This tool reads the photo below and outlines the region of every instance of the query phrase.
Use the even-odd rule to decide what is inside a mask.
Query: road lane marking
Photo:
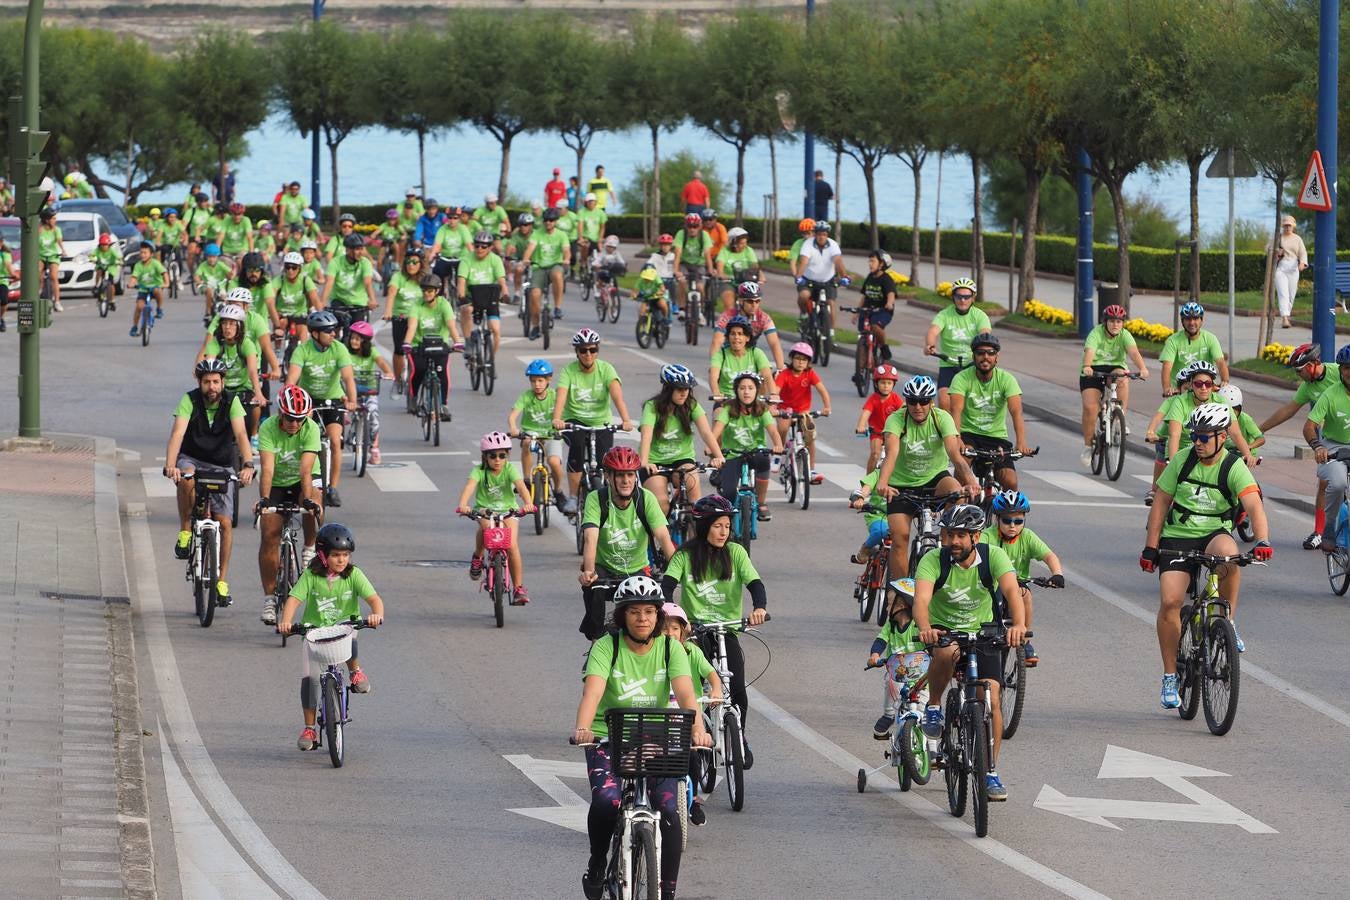
[[[408,451],[404,452],[392,451],[387,451],[382,454],[383,457],[432,457],[455,456],[468,456],[470,451],[454,450],[447,451]]]
[[[1064,895],[1085,900],[1107,900],[1106,896],[1033,859],[990,837],[977,838],[970,824],[950,816],[947,810],[912,792],[901,792],[889,778],[879,777],[868,783],[884,785],[883,793],[927,822],[1004,865]],[[852,777],[861,769],[874,768],[825,737],[767,698],[758,689],[747,687],[755,711]]]
[[[1251,661],[1251,653],[1243,654],[1241,668],[1243,674],[1248,674],[1280,693],[1343,726],[1350,728],[1350,713],[1298,687],[1270,671]],[[1156,611],[1144,608],[1091,578],[1065,568],[1066,578],[1085,588],[1089,592],[1125,613],[1151,625],[1156,623]]]
[[[840,458],[846,455],[832,446],[817,438],[815,445],[818,454],[822,454],[834,458]]]
[[[507,811],[564,827],[582,834],[586,834],[589,802],[563,783],[562,777],[587,779],[585,764],[580,761],[560,761],[536,759],[529,755],[504,755],[504,759],[521,771],[532,783],[549,797],[557,805],[549,807],[508,809]]]
[[[1130,496],[1106,483],[1086,476],[1078,472],[1047,470],[1033,470],[1027,469],[1025,474],[1046,482],[1069,493],[1082,497],[1105,497],[1124,498]]]
[[[850,492],[858,489],[860,480],[866,473],[863,467],[856,464],[846,463],[817,463],[817,472],[828,481]]]
[[[639,349],[628,347],[622,347],[622,349],[631,354],[648,361],[658,366],[664,366],[668,361],[659,358],[651,354],[645,352]]]
[[[148,467],[142,467],[141,471],[144,487],[147,497],[157,498],[176,497],[176,487],[173,482],[164,476],[162,468]]]
[[[382,492],[435,492],[439,490],[416,462],[406,463],[383,463],[379,465],[371,464],[367,466],[367,473]]]
[[[137,607],[145,630],[146,645],[153,664],[156,686],[173,747],[205,804],[218,820],[229,830],[238,845],[252,860],[255,866],[283,891],[296,900],[324,900],[323,895],[298,872],[270,841],[232,793],[212,760],[198,731],[176,662],[158,583],[149,525],[144,503],[127,503]]]

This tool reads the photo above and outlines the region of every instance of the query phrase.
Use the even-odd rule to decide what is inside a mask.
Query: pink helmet
[[[480,452],[486,452],[498,450],[509,450],[512,445],[510,437],[502,431],[492,431],[482,436],[480,440]]]
[[[367,340],[373,339],[374,335],[374,328],[369,322],[361,321],[352,322],[349,328],[350,332],[361,336]]]
[[[814,357],[814,351],[810,344],[802,341],[800,341],[791,346],[789,352],[789,356],[796,354],[801,355],[812,361]]]
[[[675,619],[683,622],[687,628],[690,624],[687,616],[683,609],[677,604],[673,602],[667,602],[662,606],[662,611],[667,619]]]

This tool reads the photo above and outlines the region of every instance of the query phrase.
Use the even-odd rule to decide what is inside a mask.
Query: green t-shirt
[[[1325,391],[1339,382],[1338,372],[1331,366],[1325,366],[1322,378],[1309,382],[1305,381],[1300,383],[1294,395],[1294,401],[1300,405],[1307,405],[1311,408]]]
[[[1157,488],[1169,494],[1190,512],[1182,522],[1182,516],[1170,510],[1161,533],[1162,538],[1200,538],[1230,528],[1232,523],[1219,515],[1231,506],[1217,485],[1224,453],[1217,454],[1213,465],[1198,463],[1189,472],[1187,483],[1179,487],[1178,482],[1181,468],[1194,450],[1188,447],[1174,456],[1157,481]],[[1255,488],[1255,482],[1245,463],[1239,458],[1231,467],[1227,484],[1233,503],[1237,503],[1240,495],[1249,488]],[[1178,497],[1179,489],[1184,495]]]
[[[503,242],[503,252],[507,258],[519,260],[523,260],[526,249],[534,241],[533,227],[529,235],[518,229],[512,232]]]
[[[131,276],[135,279],[136,285],[138,290],[158,289],[164,287],[167,272],[162,263],[156,258],[152,256],[150,260],[143,262],[138,260],[132,268]]]
[[[912,618],[903,629],[899,628],[893,620],[888,619],[876,638],[884,643],[885,647],[880,657],[884,660],[895,653],[904,654],[925,650],[925,645],[919,640],[917,624]]]
[[[189,394],[184,394],[177,405],[173,415],[179,418],[190,418],[193,414],[193,405]],[[237,396],[234,396],[229,407],[229,416],[230,420],[242,419],[245,414],[244,409]],[[204,407],[208,423],[212,425],[216,412],[218,411],[219,403],[215,405]]]
[[[542,231],[537,229],[530,235],[535,249],[531,255],[531,264],[538,268],[546,268],[563,263],[565,250],[569,247],[569,240],[566,234],[556,227],[551,233],[546,228]]]
[[[648,548],[650,539],[637,515],[636,499],[624,508],[619,507],[611,494],[606,520],[598,536],[595,563],[618,574],[629,574],[637,572],[648,565]],[[641,495],[647,523],[653,531],[668,524],[653,493],[644,489]],[[600,527],[600,491],[587,494],[582,520],[583,528],[589,526]]]
[[[54,225],[50,228],[39,226],[37,231],[40,261],[45,262],[58,262],[60,258],[60,243],[63,239],[63,234],[59,226]]]
[[[977,556],[973,553],[968,557],[969,567],[953,563],[946,581],[940,590],[934,593],[929,609],[930,624],[956,631],[968,632],[977,631],[981,625],[991,622],[994,618],[993,597],[981,582]],[[941,571],[940,550],[931,550],[923,556],[916,569],[914,580],[935,583]],[[987,551],[991,578],[995,586],[1003,575],[1013,571],[1012,563],[1006,553],[998,547],[990,546]]]
[[[963,358],[969,364],[973,358],[970,341],[979,334],[993,330],[987,314],[977,306],[972,306],[965,315],[961,315],[953,304],[944,308],[935,315],[931,323],[939,327],[938,351],[952,359]],[[940,367],[952,367],[950,364],[943,362]]]
[[[669,465],[677,461],[694,459],[693,424],[706,416],[705,409],[694,399],[690,412],[690,426],[687,431],[676,416],[671,415],[658,425],[655,400],[647,400],[642,408],[640,428],[653,428],[648,459],[653,465]]]
[[[867,500],[862,509],[865,523],[868,527],[877,522],[887,520],[887,502],[876,489],[880,473],[880,468],[875,468],[860,479],[860,485],[867,487],[869,491]]]
[[[330,578],[326,575],[316,575],[307,567],[291,590],[290,596],[298,599],[303,605],[299,618],[305,626],[326,626],[341,623],[360,615],[360,603],[376,593],[367,577],[360,568],[354,566],[348,577]]]
[[[400,225],[392,221],[387,221],[376,229],[375,236],[388,248],[393,244],[399,242],[404,236],[404,231]]]
[[[1216,335],[1201,329],[1193,341],[1183,330],[1175,332],[1165,340],[1159,355],[1160,363],[1174,362],[1174,371],[1200,359],[1217,365],[1217,361],[1225,357]]]
[[[11,279],[10,270],[13,260],[13,254],[9,249],[4,249],[0,251],[0,285],[8,286]],[[120,256],[119,258],[119,268],[120,266]]]
[[[630,707],[663,708],[668,706],[673,678],[690,675],[689,657],[679,643],[664,635],[659,635],[649,644],[647,653],[639,655],[631,652],[622,636],[618,641],[618,657],[614,653],[615,640],[611,634],[605,634],[593,643],[587,657],[585,677],[596,676],[606,679],[606,686],[589,729],[598,737],[608,737],[605,715],[609,709]]]
[[[688,549],[683,548],[676,551],[667,568],[666,575],[675,579],[680,586],[680,604],[693,623],[739,619],[743,617],[743,602],[746,586],[761,578],[748,554],[740,544],[729,541],[726,545],[731,565],[731,575],[728,579],[695,581]]]
[[[309,295],[313,292],[317,292],[317,287],[310,277],[300,272],[293,281],[284,273],[273,280],[272,287],[276,301],[276,308],[279,315],[294,318],[305,316],[309,310]]]
[[[300,480],[302,453],[313,453],[316,457],[311,471],[312,475],[318,474],[320,467],[318,456],[321,449],[321,434],[318,424],[312,419],[307,419],[294,435],[286,433],[280,426],[280,419],[276,416],[270,416],[260,424],[258,432],[258,448],[260,453],[274,453],[272,485],[276,487],[290,487],[298,484]]]
[[[186,243],[186,228],[181,219],[173,223],[165,222],[160,230],[158,243],[161,245],[180,246]]]
[[[1178,421],[1181,426],[1178,447],[1178,452],[1192,445],[1187,424],[1191,414],[1198,405],[1193,392],[1188,390],[1171,398],[1171,404],[1164,413],[1164,423]],[[1213,391],[1208,402],[1228,406],[1228,402]],[[1166,438],[1166,429],[1162,436]]]
[[[464,279],[467,286],[495,285],[505,277],[504,263],[501,257],[490,251],[485,258],[480,260],[475,252],[471,252],[467,258],[461,260],[458,270],[458,277]]]
[[[238,343],[222,347],[217,338],[213,337],[208,340],[205,351],[205,357],[221,359],[228,367],[224,377],[225,388],[232,391],[253,390],[247,360],[252,357],[257,364],[258,347],[251,338],[244,336]]]
[[[262,231],[255,233],[254,245],[255,251],[262,255],[266,260],[276,255],[277,250],[276,239],[272,233]]]
[[[1239,428],[1249,448],[1262,437],[1263,433],[1253,418],[1244,411],[1238,414],[1238,420]],[[1232,452],[1237,452],[1236,444],[1230,437],[1225,443],[1225,448]]]
[[[770,447],[772,443],[769,436],[770,430],[776,428],[772,413],[767,409],[758,416],[748,415],[730,416],[730,406],[723,406],[717,410],[716,421],[724,423],[719,442],[722,450],[727,457],[735,456]]]
[[[322,284],[326,278],[323,268],[318,258],[316,257],[303,264],[301,269],[301,273],[308,276],[317,284]],[[290,250],[288,245],[288,251]]]
[[[712,361],[719,365],[718,383],[719,395],[729,397],[734,394],[734,382],[737,376],[747,372],[758,374],[771,367],[767,356],[759,347],[749,348],[739,356],[735,355],[727,345],[723,345],[712,357]]]
[[[316,400],[330,400],[345,397],[341,373],[343,369],[349,369],[352,364],[350,353],[345,346],[336,342],[332,343],[327,350],[321,350],[312,337],[297,346],[292,354],[290,366],[300,366],[299,386],[303,388]]]
[[[604,360],[597,359],[590,372],[583,371],[578,361],[573,361],[563,368],[558,380],[558,388],[568,390],[563,410],[563,420],[591,427],[596,427],[609,424],[611,417],[610,384],[621,381],[617,372],[611,364]]]
[[[714,668],[698,645],[691,641],[683,645],[689,659],[691,676],[694,680],[696,692],[700,691],[702,686],[708,679]]]
[[[422,297],[420,278],[409,278],[400,270],[394,274],[390,280],[390,287],[395,290],[394,316],[412,316],[416,306]]]
[[[723,247],[716,257],[716,261],[723,266],[723,270],[729,278],[735,278],[738,273],[755,268],[759,262],[754,250],[748,243],[740,252],[733,252],[730,248],[730,243]]]
[[[415,346],[421,346],[426,335],[431,334],[438,335],[448,344],[451,340],[450,322],[455,318],[454,309],[446,298],[438,296],[433,304],[428,305],[424,302],[412,309],[410,313],[409,332],[415,336],[410,342]]]
[[[97,268],[105,272],[117,273],[123,266],[123,254],[114,246],[109,246],[95,251],[92,258]],[[8,281],[8,265],[10,254],[5,250],[3,263],[0,267],[0,279]]]
[[[213,242],[219,245],[222,244],[228,220],[228,216],[221,216],[211,215],[204,224],[202,231],[202,236],[206,239],[208,243]]]
[[[681,260],[681,265],[703,265],[705,256],[712,249],[713,241],[705,230],[701,230],[698,236],[687,235],[685,229],[679,229],[674,236],[676,248],[680,250]]]
[[[900,442],[895,464],[889,482],[892,487],[900,488],[922,486],[947,470],[949,460],[945,445],[945,438],[956,434],[957,430],[950,414],[934,406],[922,424],[909,419],[905,408],[898,409],[888,416],[882,433],[898,435]]]
[[[508,214],[502,206],[498,205],[490,211],[486,206],[477,208],[474,212],[473,218],[481,225],[483,230],[489,231],[494,237],[498,236],[502,225],[509,224]]]
[[[441,225],[434,238],[434,243],[441,245],[438,254],[441,259],[459,259],[469,254],[472,246],[473,236],[468,227],[462,224],[457,223],[453,225]]]
[[[794,241],[789,250],[789,260],[794,261],[799,259],[800,253],[800,249],[807,239],[805,238],[799,238]]]
[[[469,479],[477,485],[474,502],[474,508],[498,511],[510,511],[516,508],[515,484],[522,479],[521,472],[514,462],[507,460],[501,471],[495,473],[488,469],[481,463],[474,466],[470,474]]]
[[[1136,347],[1135,339],[1130,332],[1122,328],[1119,334],[1113,337],[1107,332],[1105,325],[1097,325],[1089,334],[1084,343],[1084,348],[1094,350],[1091,366],[1114,366],[1124,368],[1126,364],[1128,351]]]
[[[536,396],[531,388],[521,393],[513,405],[513,409],[521,413],[519,425],[520,432],[546,438],[553,433],[552,416],[556,398],[556,389],[549,387],[542,398]]]
[[[420,201],[416,201],[412,207],[408,207],[404,205],[399,205],[399,212],[398,225],[406,234],[410,234],[415,230],[419,218],[424,214],[425,210]]]
[[[573,240],[577,237],[578,219],[577,215],[572,211],[564,209],[560,211],[560,216],[557,222],[557,231],[564,233],[569,241]]]
[[[1350,391],[1341,386],[1325,390],[1317,400],[1308,416],[1309,421],[1321,427],[1323,439],[1340,444],[1350,444]]]
[[[366,306],[368,302],[364,289],[365,282],[373,277],[373,265],[367,256],[359,256],[356,262],[349,261],[345,252],[330,262],[328,274],[333,280],[333,287],[330,294],[331,301],[336,305],[351,306]]]
[[[224,220],[223,229],[220,244],[222,252],[227,255],[235,255],[247,252],[250,238],[253,232],[253,226],[247,217],[241,217],[237,223],[232,216]]]
[[[252,300],[251,311],[257,311],[259,316],[266,320],[266,300],[274,294],[274,285],[265,278],[258,284],[252,285],[244,285],[237,276],[226,285],[227,289],[232,290],[239,287],[244,287],[249,290]]]
[[[949,390],[950,394],[965,397],[960,425],[960,432],[1007,440],[1007,433],[1006,415],[1009,398],[1021,395],[1022,391],[1015,377],[1006,370],[995,367],[988,382],[979,379],[975,366],[971,366],[957,373],[952,380]]]
[[[577,212],[576,216],[581,230],[581,235],[594,244],[601,240],[601,228],[607,221],[607,213],[598,204],[595,209],[583,209]]]
[[[194,274],[194,279],[213,291],[218,293],[231,282],[232,274],[231,266],[217,257],[215,262],[204,262],[198,265]]]
[[[997,522],[981,532],[980,542],[1002,549],[1011,561],[1019,579],[1026,579],[1030,577],[1030,565],[1033,560],[1038,561],[1045,559],[1051,552],[1050,547],[1030,528],[1025,526],[1014,542],[1008,542],[1002,537]]]
[[[281,214],[280,218],[283,225],[287,225],[303,222],[303,210],[309,206],[307,198],[300,194],[293,195],[288,190],[280,196],[279,205]]]
[[[377,389],[380,375],[378,361],[383,358],[379,346],[371,342],[371,352],[367,355],[359,355],[348,349],[352,361],[353,377],[358,389],[365,388],[370,390]]]

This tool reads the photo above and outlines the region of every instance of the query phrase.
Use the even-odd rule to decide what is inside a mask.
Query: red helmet
[[[113,240],[111,234],[104,232],[106,233],[101,234],[98,240],[98,247],[106,247],[111,245]]]
[[[658,239],[658,243],[674,243],[674,238],[672,234],[666,233],[662,233]]]
[[[305,390],[297,385],[289,385],[283,388],[278,398],[278,409],[282,415],[294,418],[304,418],[309,416],[313,410],[311,398]]]
[[[702,218],[697,214],[691,213],[685,216],[685,221],[686,226],[702,225]]]
[[[896,366],[889,363],[883,363],[876,366],[873,371],[873,380],[880,380],[886,379],[895,382],[899,382],[900,374]]]
[[[246,208],[242,203],[236,202],[229,205],[229,212],[233,214],[242,214]]]
[[[1316,344],[1306,343],[1300,345],[1294,349],[1290,356],[1288,365],[1292,368],[1300,368],[1306,365],[1320,363],[1320,346]]]
[[[602,460],[602,464],[605,469],[616,472],[636,472],[640,467],[640,459],[636,451],[626,446],[617,446],[607,451]]]
[[[1127,313],[1124,307],[1118,304],[1110,304],[1103,311],[1103,319],[1118,319],[1123,320],[1127,318]]]

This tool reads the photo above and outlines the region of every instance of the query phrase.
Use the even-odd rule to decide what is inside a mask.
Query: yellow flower
[[[1293,346],[1273,342],[1263,347],[1260,354],[1260,358],[1279,363],[1283,365],[1287,365],[1294,349]]]
[[[952,283],[948,281],[943,281],[938,284],[936,290],[938,294],[944,297],[950,297],[952,293]]]
[[[895,273],[893,277],[897,284],[903,285],[907,285],[911,282],[909,276],[901,273]]]
[[[1070,312],[1049,305],[1035,299],[1027,300],[1024,308],[1025,314],[1033,318],[1055,325],[1071,325],[1074,319]]]
[[[772,256],[775,260],[782,261],[789,261],[789,252],[786,250],[778,250],[773,253]]]

